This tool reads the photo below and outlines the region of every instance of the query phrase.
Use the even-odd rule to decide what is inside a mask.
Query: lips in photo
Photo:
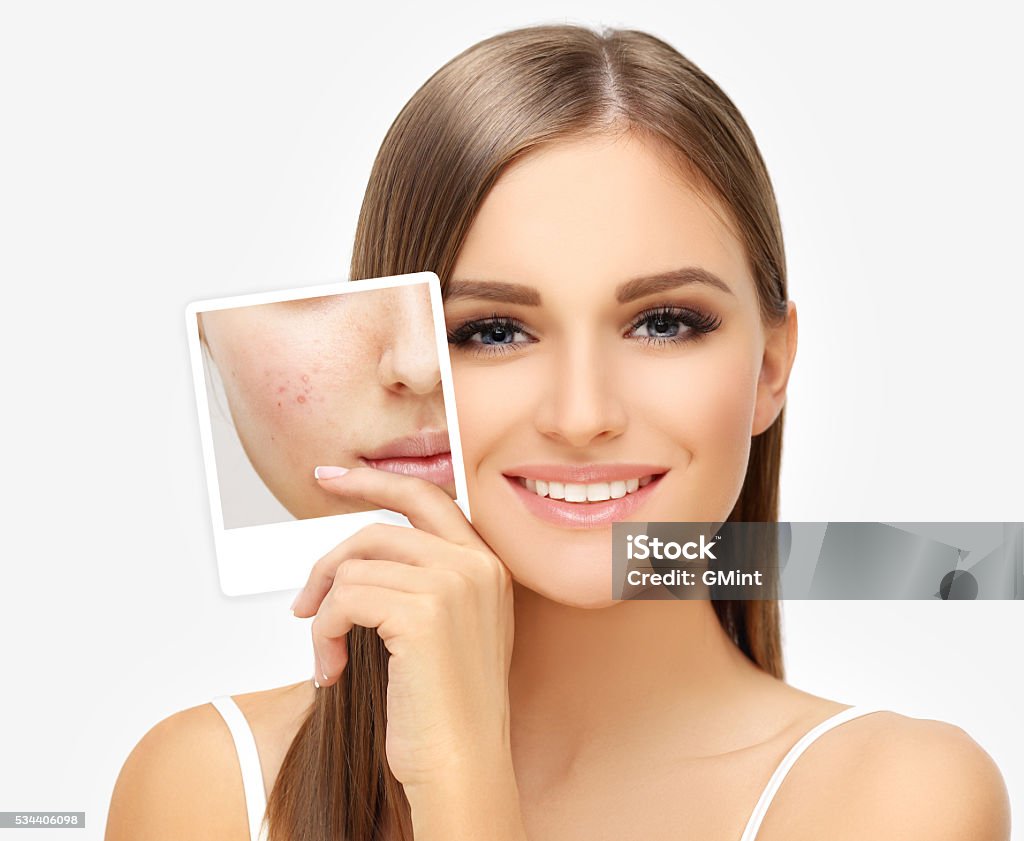
[[[413,435],[394,440],[360,457],[360,463],[373,468],[422,478],[442,487],[454,485],[454,475],[448,433],[443,429],[423,429]]]

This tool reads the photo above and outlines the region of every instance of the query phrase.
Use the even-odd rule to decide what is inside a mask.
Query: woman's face
[[[481,207],[452,272],[445,308],[473,524],[522,585],[562,603],[593,607],[611,604],[611,521],[723,521],[733,509],[744,479],[752,435],[765,430],[779,413],[795,346],[795,312],[781,332],[762,327],[755,286],[744,252],[719,205],[694,191],[662,145],[630,135],[564,141],[528,155],[504,173]]]
[[[251,463],[270,490],[295,517],[302,518],[369,510],[374,506],[324,492],[312,476],[316,465],[354,467],[367,464],[381,469],[421,476],[443,487],[454,499],[455,491],[428,286],[419,284],[202,313],[203,336],[221,375],[236,430]]]

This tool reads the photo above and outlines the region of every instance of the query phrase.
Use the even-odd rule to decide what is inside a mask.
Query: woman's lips
[[[578,503],[562,501],[540,496],[524,487],[516,477],[506,475],[505,478],[514,492],[529,511],[542,520],[564,527],[575,528],[595,528],[607,526],[614,522],[625,520],[647,501],[657,488],[663,475],[661,474],[636,491],[621,498],[595,502]]]
[[[442,487],[451,485],[455,482],[451,455],[450,451],[424,457],[401,457],[374,459],[360,458],[360,462],[375,469],[422,478]]]
[[[396,439],[365,453],[363,457],[368,460],[382,460],[416,458],[424,458],[450,452],[450,442],[446,429],[430,429],[424,428],[411,435]]]

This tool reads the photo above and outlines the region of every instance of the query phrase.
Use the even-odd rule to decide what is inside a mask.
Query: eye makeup
[[[626,332],[626,337],[638,330],[645,330],[647,334],[632,336],[635,340],[649,346],[677,346],[698,340],[717,329],[722,323],[721,317],[707,311],[694,308],[664,305],[647,308],[633,318]],[[467,320],[447,332],[447,338],[450,346],[477,356],[493,356],[515,352],[539,340],[530,334],[523,322],[516,318],[494,312],[491,316]],[[517,335],[526,337],[526,341],[515,341]]]
[[[514,338],[516,334],[528,335],[525,326],[517,319],[496,313],[486,318],[472,319],[447,332],[448,341],[450,346],[478,354],[486,355],[512,352],[516,345],[525,343],[515,343],[505,340]],[[474,337],[480,335],[481,341],[473,341]],[[485,341],[483,337],[490,337],[492,341]]]
[[[634,319],[631,330],[635,330],[645,327],[655,334],[635,337],[645,343],[659,345],[693,341],[717,329],[721,324],[721,318],[709,312],[684,307],[670,306],[660,306],[643,311]],[[687,332],[680,333],[678,325],[685,327]],[[657,335],[671,330],[668,336]]]

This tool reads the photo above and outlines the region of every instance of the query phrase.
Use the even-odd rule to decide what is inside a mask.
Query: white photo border
[[[404,514],[384,509],[225,529],[214,449],[212,425],[198,319],[200,313],[218,310],[391,288],[426,283],[429,291],[456,490],[455,502],[469,520],[470,512],[439,278],[433,271],[259,293],[193,302],[186,308],[186,325],[211,517],[211,522],[221,590],[227,597],[295,589],[303,586],[315,561],[340,542],[366,525],[377,522],[412,526]]]

